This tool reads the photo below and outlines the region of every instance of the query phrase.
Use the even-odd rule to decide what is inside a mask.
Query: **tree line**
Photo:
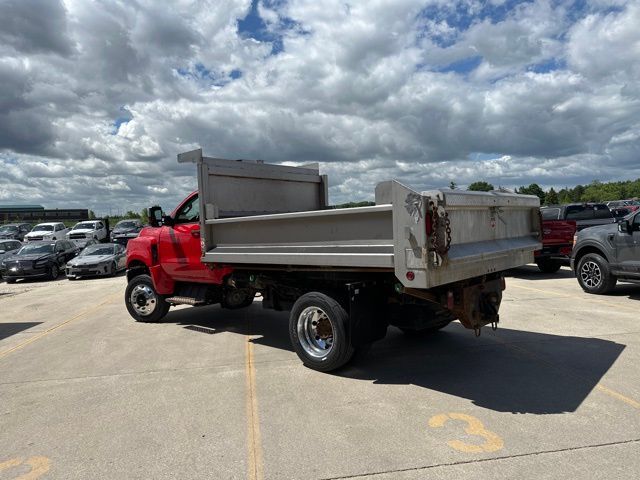
[[[556,191],[553,187],[546,191],[535,183],[515,189],[515,193],[534,195],[538,196],[542,204],[546,205],[571,203],[578,202],[602,202],[625,199],[640,198],[640,178],[635,180],[620,181],[614,182],[603,182],[596,180],[587,185],[577,185],[574,187],[566,187]],[[489,191],[494,190],[494,186],[486,181],[477,181],[469,185],[467,189],[471,191]],[[454,181],[451,184],[455,187]]]

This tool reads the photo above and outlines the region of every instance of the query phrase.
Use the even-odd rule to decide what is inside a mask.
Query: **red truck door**
[[[208,275],[207,268],[201,261],[201,254],[198,195],[194,194],[186,200],[176,211],[174,215],[174,225],[161,227],[159,251],[160,260],[166,272],[176,281],[196,281],[206,279]]]

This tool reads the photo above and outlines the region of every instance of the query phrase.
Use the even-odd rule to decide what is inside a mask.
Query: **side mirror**
[[[632,233],[631,226],[628,220],[621,220],[618,224],[618,230],[623,233],[630,234]]]
[[[167,215],[163,215],[162,218],[162,224],[166,226],[172,227],[174,224],[175,223],[173,218],[171,216]]]
[[[148,209],[148,214],[149,222],[150,226],[155,227],[161,227],[163,219],[163,215],[162,208],[158,206],[155,206]]]
[[[4,250],[0,250],[0,254],[3,254],[7,252]]]

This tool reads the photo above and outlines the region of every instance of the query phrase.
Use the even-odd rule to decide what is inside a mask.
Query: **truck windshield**
[[[19,231],[17,230],[19,229],[15,226],[11,225],[6,225],[4,226],[0,226],[0,233],[6,233],[11,232],[11,233]]]
[[[82,229],[95,229],[95,225],[94,223],[90,223],[84,222],[85,223],[80,223],[76,224],[73,228],[73,230]]]
[[[37,253],[54,253],[54,244],[36,244],[34,245],[27,245],[23,247],[18,251],[17,255],[25,255]]]
[[[33,229],[32,231],[36,232],[37,231],[54,231],[54,229],[53,225],[36,225]]]

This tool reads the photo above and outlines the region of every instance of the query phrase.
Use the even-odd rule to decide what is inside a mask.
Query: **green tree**
[[[125,213],[124,218],[129,219],[135,219],[140,218],[140,214],[137,213],[130,210]]]
[[[550,188],[550,190],[546,193],[545,198],[545,205],[554,205],[559,203],[559,197],[557,192],[552,188]]]
[[[584,193],[585,189],[585,187],[579,184],[574,187],[570,192],[570,197],[572,202],[578,202],[582,201],[582,197]]]
[[[519,188],[518,193],[522,194],[535,195],[539,197],[541,204],[544,204],[545,197],[545,193],[541,187],[537,183],[532,183],[527,187],[523,186]]]
[[[96,216],[93,210],[89,210],[88,213],[88,218],[91,219],[95,219],[96,217]]]
[[[467,190],[472,191],[482,191],[486,192],[494,190],[494,186],[492,184],[485,181],[479,181],[471,183],[468,187]]]
[[[149,220],[148,214],[148,210],[147,208],[143,208],[141,211],[139,216],[142,223],[144,224],[148,224]]]

